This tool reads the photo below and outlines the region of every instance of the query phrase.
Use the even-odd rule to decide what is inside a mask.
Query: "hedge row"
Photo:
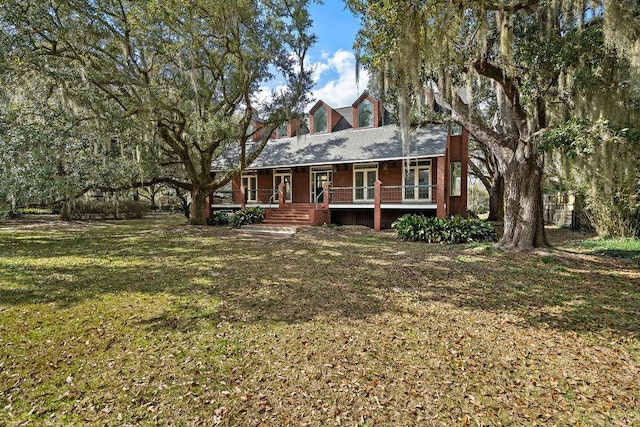
[[[138,201],[122,200],[124,201],[75,201],[69,205],[69,219],[80,220],[107,219],[137,219],[141,218],[150,210],[150,206],[146,203]]]

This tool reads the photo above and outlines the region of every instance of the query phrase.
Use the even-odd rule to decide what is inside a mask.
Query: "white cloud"
[[[355,67],[355,57],[353,53],[343,50],[339,50],[331,54],[324,51],[321,55],[322,60],[314,63],[306,68],[313,70],[312,77],[315,85],[311,92],[311,97],[314,101],[305,107],[307,112],[320,99],[334,108],[350,106],[367,87],[369,79],[369,73],[365,70],[361,70],[358,84],[356,84]],[[254,94],[252,100],[258,109],[272,99],[272,90],[285,90],[287,86],[277,85],[276,87],[262,86],[258,93]]]
[[[343,50],[338,50],[332,55],[322,56],[327,61],[313,63],[314,71],[314,77],[316,85],[312,92],[312,96],[316,101],[321,100],[325,102],[334,108],[350,106],[367,87],[369,76],[367,70],[361,70],[358,84],[356,84],[355,59],[354,53]],[[329,80],[324,76],[330,73]]]

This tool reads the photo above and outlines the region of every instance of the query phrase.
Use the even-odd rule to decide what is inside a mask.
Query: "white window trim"
[[[449,165],[449,180],[450,180],[449,184],[450,188],[449,193],[450,197],[457,197],[462,196],[462,175],[463,177],[462,168],[462,161],[451,161]],[[454,182],[454,165],[459,165],[460,167],[458,179],[460,180],[457,186]],[[457,189],[459,193],[457,191],[453,191]]]
[[[244,183],[245,177],[249,185],[245,187],[246,197],[247,202],[257,202],[257,198],[258,182],[257,173],[253,172],[254,173],[243,173],[241,176],[241,187]],[[255,180],[255,187],[257,188],[252,188],[251,183],[252,178],[256,179]]]
[[[418,178],[418,173],[414,173],[414,183],[410,184],[406,183],[407,174],[406,167],[406,163],[403,162],[403,170],[402,177],[403,186],[402,197],[403,201],[410,202],[431,201],[433,196],[432,191],[432,160],[414,160],[409,163],[409,169],[415,170],[416,172],[422,169],[425,169],[429,171],[429,178],[428,199],[419,198],[419,191],[414,192],[414,198],[406,198],[406,186],[411,185],[417,186],[416,181]]]
[[[363,181],[364,187],[356,187],[356,173],[361,172],[365,173],[366,178],[366,172],[375,171],[376,176],[376,180],[378,180],[378,171],[379,167],[378,163],[367,163],[363,164],[354,164],[353,169],[352,179],[354,191],[353,192],[353,201],[358,203],[365,202],[370,202],[375,199],[366,197],[370,187],[366,186],[367,183]],[[356,198],[356,189],[363,189],[363,199]]]
[[[288,184],[288,191],[285,191],[285,200],[288,204],[292,202],[292,173],[291,169],[277,169],[273,171],[273,186],[274,190],[277,190],[276,179],[277,176],[284,177],[289,177]]]
[[[317,197],[315,185],[315,174],[319,172],[321,173],[324,172],[329,174],[329,182],[333,181],[333,166],[319,166],[317,167],[311,167],[309,176],[310,182],[310,202],[315,204],[315,198]]]

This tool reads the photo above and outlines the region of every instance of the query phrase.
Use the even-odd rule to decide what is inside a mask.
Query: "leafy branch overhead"
[[[182,187],[192,192],[192,213],[198,222],[202,218],[204,196],[227,182],[256,158],[275,128],[300,111],[311,83],[310,75],[303,67],[306,51],[315,39],[308,32],[311,23],[306,9],[308,1],[239,1],[200,0],[193,2],[152,0],[136,2],[107,1],[103,2],[82,1],[28,2],[10,0],[0,5],[0,17],[5,33],[21,41],[9,53],[10,67],[34,70],[56,81],[66,99],[72,100],[77,109],[94,110],[100,119],[107,119],[116,110],[120,121],[140,124],[140,141],[150,140],[182,166]],[[242,158],[229,172],[212,178],[210,174],[211,160],[232,144],[240,144]],[[287,89],[274,95],[269,105],[256,106],[254,96],[261,85],[276,77],[284,81]],[[261,139],[256,146],[248,147],[246,135],[256,108],[261,106],[266,119]]]
[[[383,2],[348,0],[350,9],[361,16],[363,24],[356,42],[362,61],[386,86],[383,91],[396,90],[401,127],[408,128],[411,105],[426,90],[435,90],[441,102],[451,109],[455,120],[464,126],[495,160],[499,175],[504,177],[505,207],[505,232],[499,245],[504,248],[526,249],[547,244],[542,213],[541,185],[544,169],[543,136],[575,115],[593,121],[604,117],[621,126],[637,122],[640,54],[637,19],[630,19],[640,12],[638,2],[597,0],[527,0],[497,1],[491,0],[446,2],[431,0],[417,2],[387,1]]]

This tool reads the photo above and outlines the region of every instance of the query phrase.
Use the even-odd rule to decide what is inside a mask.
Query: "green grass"
[[[540,255],[494,251],[487,245],[431,245],[398,241],[389,233],[376,233],[359,227],[308,227],[289,239],[270,241],[238,239],[236,231],[223,227],[188,227],[180,216],[156,216],[142,221],[67,223],[52,221],[8,221],[0,223],[0,424],[13,425],[293,425],[577,425],[634,425],[640,423],[639,363],[640,272],[635,266],[573,241],[577,235],[559,229],[551,236],[557,248]]]
[[[640,265],[640,239],[589,239],[580,242],[578,246],[587,249],[592,252],[618,258],[623,258],[631,260]]]

